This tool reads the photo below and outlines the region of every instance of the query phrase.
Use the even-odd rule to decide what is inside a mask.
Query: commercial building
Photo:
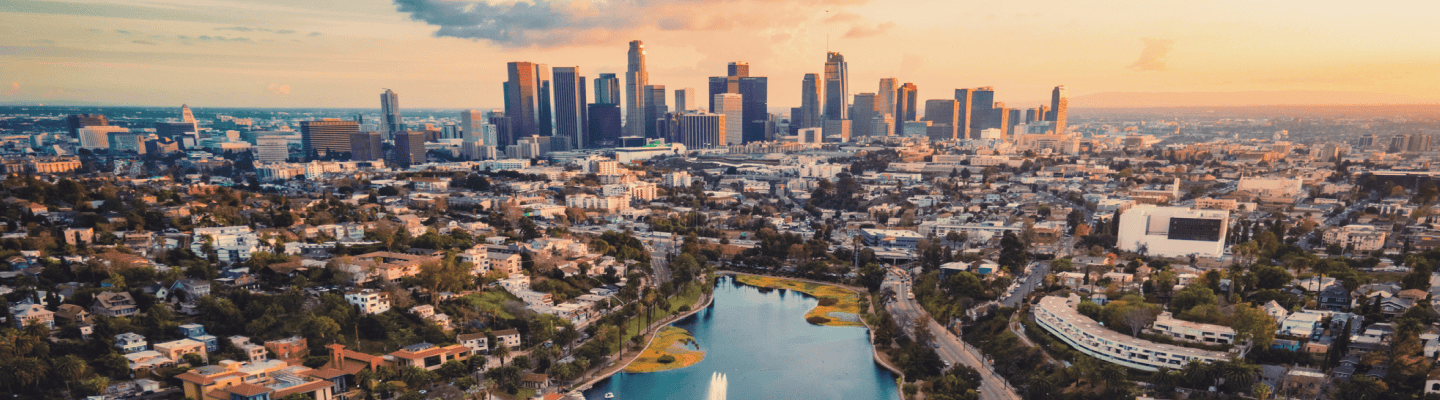
[[[644,108],[642,116],[644,127],[644,132],[643,137],[653,139],[663,137],[659,121],[669,111],[666,99],[666,87],[663,85],[647,85],[644,89]]]
[[[395,165],[405,168],[413,165],[424,164],[426,161],[425,136],[424,132],[409,131],[395,132],[394,149],[391,160]]]
[[[912,83],[907,82],[899,87],[896,93],[895,107],[892,111],[895,119],[896,136],[901,136],[905,135],[904,128],[904,123],[917,120],[918,106],[918,87]]]
[[[710,113],[687,113],[676,117],[674,140],[687,148],[700,149],[720,147],[728,143],[731,129],[728,123],[728,119],[725,115]]]
[[[1157,371],[1161,368],[1180,369],[1193,360],[1205,363],[1227,361],[1231,353],[1202,350],[1152,342],[1139,339],[1113,331],[1078,313],[1074,307],[1081,301],[1078,296],[1067,297],[1046,296],[1033,308],[1034,318],[1038,325],[1074,349],[1103,361],[1131,368],[1147,371]]]
[[[879,105],[878,96],[874,93],[859,93],[854,96],[852,107],[852,134],[855,136],[870,136],[874,130],[873,126],[879,118],[883,115]]]
[[[824,65],[824,80],[825,100],[823,114],[824,120],[849,120],[848,114],[849,108],[847,103],[849,99],[848,88],[848,66],[843,55],[838,52],[828,52],[826,61]]]
[[[261,163],[274,163],[285,162],[289,156],[289,140],[280,136],[261,136],[256,139],[257,145],[255,148],[255,161]]]
[[[540,134],[543,130],[548,137],[550,131],[549,78],[549,69],[547,65],[528,62],[511,62],[507,64],[508,80],[504,84],[506,94],[504,116],[510,119],[510,138],[531,136]]]
[[[352,134],[359,132],[359,122],[330,118],[325,119],[301,122],[302,146],[306,160],[338,153],[350,152],[352,149],[349,141]]]
[[[102,126],[108,125],[108,120],[104,115],[98,114],[78,114],[67,116],[66,121],[67,127],[72,137],[79,138],[79,129],[87,127]]]
[[[1065,86],[1061,85],[1054,88],[1052,92],[1052,96],[1050,108],[1046,114],[1046,121],[1054,122],[1054,127],[1053,134],[1062,135],[1066,133],[1067,125],[1068,94]]]
[[[622,101],[620,93],[620,87],[619,80],[615,74],[611,73],[602,73],[594,82],[595,90],[594,94],[595,98],[594,104],[602,104],[619,106]]]
[[[721,124],[724,133],[716,144],[742,144],[743,134],[743,100],[742,95],[733,93],[721,93],[713,95],[712,104],[712,110],[723,117]],[[687,147],[694,148],[705,148],[691,145],[686,143]]]
[[[381,101],[381,130],[388,135],[405,130],[402,118],[400,112],[400,107],[398,98],[398,94],[389,89],[385,89],[385,92],[380,95]]]
[[[1213,210],[1197,210],[1180,207],[1165,207],[1143,204],[1135,206],[1120,216],[1117,247],[1126,251],[1138,252],[1156,256],[1179,257],[1194,255],[1209,257],[1221,257],[1224,253],[1228,212]]]
[[[564,150],[583,148],[588,142],[587,136],[588,126],[586,115],[588,102],[586,78],[580,75],[579,67],[554,67],[554,89],[555,135],[562,144]]]
[[[956,126],[958,122],[958,103],[952,99],[932,99],[925,102],[925,120],[932,122],[926,135],[933,141],[955,140],[957,131]]]
[[[822,105],[822,95],[823,87],[821,83],[819,74],[809,73],[804,75],[802,83],[801,98],[801,107],[799,107],[799,113],[792,113],[792,129],[821,127]]]
[[[653,119],[646,120],[646,103],[648,80],[645,58],[646,54],[643,42],[637,40],[629,42],[629,50],[627,56],[627,67],[625,87],[625,109],[626,115],[624,129],[627,136],[646,137],[647,126],[653,125]]]
[[[129,132],[128,128],[113,126],[90,126],[77,129],[81,149],[90,149],[94,150],[110,148],[109,138],[111,133],[124,132]]]
[[[1237,186],[1237,191],[1242,191],[1264,197],[1291,197],[1299,195],[1303,193],[1303,181],[1298,178],[1264,178],[1242,177]]]
[[[888,247],[915,248],[924,237],[915,231],[903,230],[877,229],[861,229],[862,240],[867,246]]]
[[[619,140],[623,133],[622,114],[619,104],[598,103],[587,105],[589,142],[584,147],[589,148],[610,148],[618,146]]]

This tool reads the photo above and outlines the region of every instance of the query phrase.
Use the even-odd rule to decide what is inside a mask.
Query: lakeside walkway
[[[703,293],[692,306],[690,311],[665,317],[648,325],[646,329],[646,334],[645,346],[627,355],[626,346],[622,344],[620,352],[617,356],[618,361],[602,367],[593,375],[571,389],[567,394],[573,396],[583,396],[583,392],[589,389],[597,382],[622,371],[637,359],[653,342],[659,331],[659,327],[667,325],[696,313],[710,306],[713,301],[714,293],[707,294]]]

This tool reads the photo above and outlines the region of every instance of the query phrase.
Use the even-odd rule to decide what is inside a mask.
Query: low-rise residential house
[[[383,313],[390,310],[391,306],[389,293],[374,289],[360,289],[347,292],[344,297],[351,304],[359,307],[362,313],[367,314],[376,314]]]
[[[166,356],[160,352],[152,350],[146,350],[133,353],[128,353],[124,355],[128,362],[131,373],[143,371],[153,371],[157,368],[174,366],[177,361]]]
[[[1343,285],[1333,284],[1322,289],[1316,298],[1319,309],[1329,311],[1349,311],[1353,306],[1353,301],[1350,293]]]
[[[317,370],[302,366],[292,366],[281,360],[268,360],[253,362],[239,362],[226,360],[217,365],[202,366],[176,376],[177,380],[181,381],[185,398],[199,400],[276,400],[291,395],[298,394],[313,400],[334,400],[341,383],[334,379],[337,371]]]
[[[38,304],[24,304],[11,307],[10,312],[14,326],[18,329],[24,329],[27,325],[34,324],[38,324],[47,328],[54,328],[54,321],[55,313],[48,310]]]
[[[493,334],[496,338],[496,345],[503,345],[513,349],[518,349],[521,344],[521,340],[520,333],[515,329],[505,329],[507,330],[494,331]]]
[[[301,360],[309,355],[308,344],[305,338],[298,336],[291,336],[293,337],[264,342],[264,347],[278,359],[287,360]]]
[[[73,304],[62,304],[56,310],[55,317],[80,325],[89,325],[91,322],[90,313],[83,307]]]
[[[458,334],[456,338],[458,343],[471,349],[471,356],[483,353],[487,353],[489,349],[487,336],[483,333],[472,333],[468,334]]]
[[[155,351],[159,352],[172,360],[183,361],[185,354],[198,354],[203,358],[208,357],[205,344],[199,341],[187,338],[161,343],[157,343],[153,345]]]
[[[120,349],[122,353],[127,354],[148,350],[148,344],[144,336],[133,332],[118,334],[115,337],[115,346]]]
[[[204,344],[207,352],[213,352],[218,350],[218,339],[214,336],[206,333],[204,326],[200,324],[192,324],[179,325],[181,334],[190,339],[198,341]]]
[[[263,346],[252,343],[250,337],[240,336],[236,335],[228,338],[235,347],[239,349],[250,362],[258,362],[267,359],[267,349]]]
[[[134,315],[139,312],[137,304],[129,292],[103,292],[95,295],[95,300],[91,307],[91,312],[97,315],[101,315],[109,317],[126,317]]]
[[[428,343],[419,343],[388,354],[383,357],[389,364],[397,368],[416,367],[432,371],[440,368],[440,366],[449,361],[462,361],[472,355],[472,348],[462,345],[438,346]]]
[[[443,313],[436,313],[434,307],[431,305],[421,305],[410,308],[410,311],[420,317],[439,326],[442,329],[447,331],[451,329],[451,320],[449,316]]]
[[[1174,319],[1169,312],[1163,312],[1152,325],[1152,329],[1158,333],[1178,340],[1211,344],[1232,344],[1236,333],[1232,328],[1218,325],[1206,324]]]

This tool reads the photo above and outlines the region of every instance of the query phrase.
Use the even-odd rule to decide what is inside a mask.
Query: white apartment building
[[[249,226],[237,226],[194,228],[191,246],[191,250],[197,254],[205,254],[203,250],[206,243],[210,244],[219,261],[233,263],[247,261],[258,246],[258,237]]]
[[[929,221],[921,223],[918,228],[918,233],[922,236],[928,236],[933,233],[936,237],[945,237],[951,232],[963,233],[973,236],[978,233],[984,232],[996,235],[1002,235],[1006,232],[1013,232],[1018,234],[1023,228],[1019,226],[1007,226],[997,222],[989,221],[971,224],[969,223],[954,223],[948,220],[939,220],[937,221]]]
[[[1202,350],[1152,342],[1138,339],[1113,331],[1078,313],[1074,307],[1080,300],[1078,296],[1065,297],[1049,296],[1042,299],[1033,310],[1036,322],[1043,328],[1067,344],[1084,353],[1104,361],[1131,368],[1149,371],[1157,371],[1161,368],[1178,369],[1193,360],[1210,363],[1229,360],[1230,353]]]
[[[81,149],[110,149],[109,136],[110,133],[129,132],[128,128],[116,126],[91,126],[79,128],[77,132],[79,137]]]
[[[618,197],[627,196],[634,200],[649,201],[653,201],[656,196],[657,188],[653,183],[636,181],[622,184],[603,185],[601,188],[601,195],[607,197]]]
[[[1195,255],[1220,258],[1224,253],[1226,231],[1228,227],[1228,212],[1213,210],[1197,210],[1181,207],[1164,207],[1143,204],[1137,205],[1120,215],[1119,231],[1117,245],[1122,250],[1136,252],[1143,250],[1146,254],[1159,256],[1178,257]]]
[[[1333,227],[1323,232],[1322,239],[1327,245],[1332,244],[1342,247],[1353,246],[1353,251],[1375,251],[1383,248],[1387,237],[1387,231],[1370,225],[1349,225],[1341,227]]]
[[[618,162],[611,160],[595,160],[585,164],[586,170],[583,172],[599,175],[613,175],[618,173]]]
[[[434,178],[412,178],[408,181],[414,185],[415,190],[422,192],[435,193],[448,191],[450,182],[446,180]]]
[[[1238,191],[1243,191],[1266,197],[1291,197],[1301,194],[1303,189],[1303,183],[1301,179],[1297,178],[1262,178],[1242,177],[1239,182],[1237,188]]]
[[[1152,325],[1152,329],[1159,334],[1171,337],[1178,340],[1210,344],[1230,344],[1234,342],[1236,333],[1232,328],[1224,326],[1192,322],[1172,318],[1172,314],[1168,312],[1163,312]]]
[[[344,297],[349,303],[358,307],[365,314],[376,314],[383,313],[390,310],[391,304],[388,293],[373,289],[364,289],[347,292]]]
[[[667,187],[690,187],[691,183],[693,180],[691,174],[685,171],[675,171],[677,172],[666,173],[663,177],[663,184]]]
[[[566,206],[587,209],[598,209],[613,212],[623,211],[629,208],[629,198],[622,196],[598,196],[587,194],[577,194],[566,197]]]

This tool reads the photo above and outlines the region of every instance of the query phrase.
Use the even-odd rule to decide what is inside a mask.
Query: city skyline
[[[1103,7],[1060,3],[985,5],[947,12],[912,13],[905,10],[954,7],[941,2],[921,2],[897,8],[892,1],[783,3],[765,17],[746,22],[717,16],[707,21],[681,11],[713,7],[684,1],[657,2],[653,9],[601,9],[598,14],[650,12],[626,26],[592,26],[569,10],[548,10],[557,16],[553,31],[526,29],[512,38],[462,33],[485,29],[448,22],[428,24],[440,3],[421,0],[332,4],[321,2],[292,4],[269,0],[222,3],[157,2],[141,4],[117,0],[99,0],[91,8],[55,1],[27,0],[0,5],[10,21],[0,44],[11,56],[0,62],[0,102],[11,104],[136,104],[131,92],[146,91],[143,105],[194,104],[198,107],[372,107],[375,88],[391,88],[406,95],[407,108],[501,108],[504,98],[491,89],[503,81],[505,61],[527,60],[554,65],[574,65],[598,73],[625,73],[623,50],[629,39],[646,41],[652,62],[650,82],[675,87],[703,87],[706,78],[730,60],[749,60],[756,76],[768,76],[777,88],[793,88],[828,50],[846,53],[852,83],[867,89],[879,78],[893,77],[925,87],[920,99],[943,99],[951,88],[994,86],[1007,104],[1042,104],[1050,87],[1064,83],[1081,109],[1087,95],[1115,92],[1349,91],[1394,95],[1365,102],[1434,104],[1440,83],[1428,69],[1440,59],[1440,40],[1424,33],[1424,17],[1439,11],[1436,4],[1414,4],[1407,13],[1376,11],[1395,7],[1351,5],[1315,7],[1296,1],[1265,3],[1242,16],[1225,6]],[[800,106],[799,93],[787,89],[770,95],[773,107]],[[985,63],[967,62],[967,52],[998,55]],[[734,15],[759,5],[754,1],[736,1]],[[941,45],[967,49],[957,55],[935,53]]]

